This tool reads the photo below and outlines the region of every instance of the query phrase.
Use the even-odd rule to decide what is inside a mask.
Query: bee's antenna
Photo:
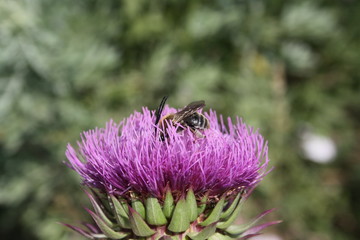
[[[163,110],[165,103],[168,97],[169,96],[164,96],[160,104],[155,113],[156,118],[155,123],[155,125],[157,125],[161,117],[161,114]]]
[[[157,126],[156,126],[158,123],[161,117],[161,114],[164,108],[165,103],[168,97],[169,96],[164,96],[160,104],[155,113],[156,118],[155,121],[155,137],[157,134]]]

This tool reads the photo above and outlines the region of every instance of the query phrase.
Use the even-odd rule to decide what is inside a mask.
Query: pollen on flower
[[[214,110],[204,114],[210,122],[210,128],[203,131],[204,137],[199,139],[189,130],[178,132],[176,127],[171,126],[166,129],[168,137],[167,141],[161,141],[154,131],[154,112],[143,107],[142,112],[136,112],[119,123],[110,120],[104,128],[98,128],[82,133],[81,139],[78,143],[78,150],[69,144],[67,148],[66,155],[73,169],[80,174],[85,185],[118,196],[125,196],[131,193],[146,197],[151,196],[163,199],[168,185],[173,193],[183,194],[191,187],[197,197],[205,194],[216,197],[228,192],[252,189],[264,176],[267,172],[268,156],[267,144],[262,136],[255,130],[249,127],[238,118],[233,122],[228,118],[225,123],[222,117],[218,117]],[[177,111],[166,106],[163,114]]]

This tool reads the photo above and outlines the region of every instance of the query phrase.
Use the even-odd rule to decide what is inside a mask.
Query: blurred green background
[[[102,127],[110,117],[118,121],[144,106],[155,109],[164,95],[169,95],[169,105],[179,108],[194,100],[205,99],[207,106],[226,116],[241,116],[247,124],[261,129],[261,133],[269,140],[271,163],[276,168],[265,179],[249,200],[243,216],[251,216],[274,206],[279,210],[267,220],[281,219],[285,222],[264,231],[282,239],[328,240],[333,239],[360,239],[360,146],[360,27],[360,2],[355,0],[314,1],[288,0],[250,0],[136,1],[0,0],[0,239],[83,239],[56,222],[76,223],[89,218],[82,207],[90,204],[81,190],[79,177],[63,164],[66,144],[78,141],[80,132],[97,126]]]

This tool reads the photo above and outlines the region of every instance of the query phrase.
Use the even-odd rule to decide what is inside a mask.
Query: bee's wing
[[[174,121],[179,122],[191,115],[193,113],[201,109],[205,106],[205,101],[201,100],[202,101],[198,101],[192,102],[190,103],[181,110],[179,112],[175,113],[174,117]]]

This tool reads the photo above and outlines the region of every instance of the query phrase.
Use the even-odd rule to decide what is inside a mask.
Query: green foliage
[[[189,1],[97,1],[4,0],[0,2],[0,178],[0,236],[10,239],[65,239],[78,237],[56,223],[83,220],[81,205],[89,205],[80,189],[78,177],[62,163],[67,142],[76,142],[81,131],[103,125],[110,117],[117,121],[145,105],[155,110],[163,95],[170,95],[169,104],[180,108],[192,100],[204,99],[208,106],[227,116],[240,116],[249,124],[259,128],[269,141],[272,165],[277,166],[253,194],[249,216],[260,207],[278,208],[277,215],[285,222],[272,229],[285,239],[356,239],[360,237],[359,223],[360,217],[358,203],[359,167],[360,91],[359,77],[360,49],[358,28],[360,4],[356,1],[270,1],[258,0],[242,1],[216,0],[208,2],[199,0]],[[310,125],[318,133],[332,137],[338,145],[338,155],[333,163],[321,165],[308,161],[300,154],[298,132],[305,125]]]

